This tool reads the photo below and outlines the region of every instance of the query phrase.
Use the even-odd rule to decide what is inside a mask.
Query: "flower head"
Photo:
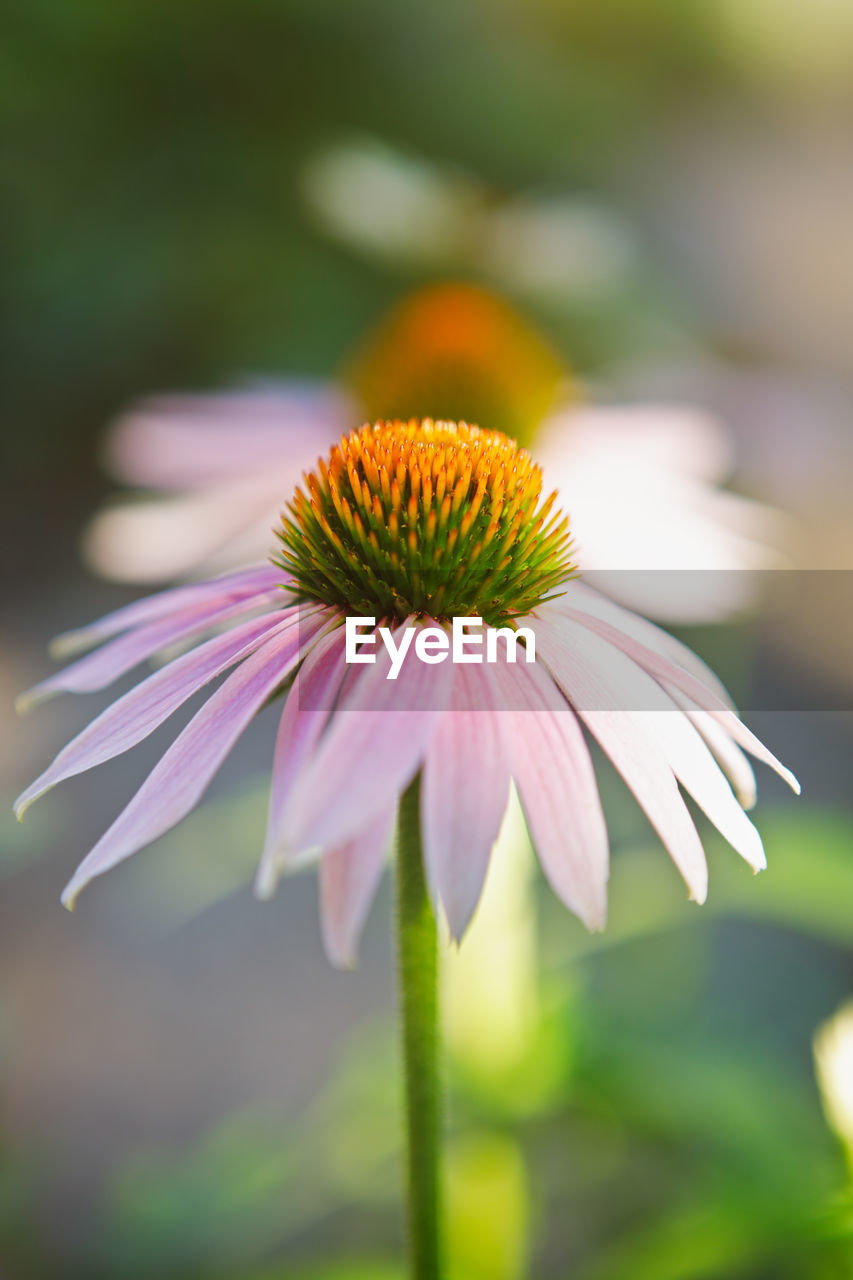
[[[306,479],[306,489],[298,489],[279,536],[284,547],[279,559],[299,597],[382,618],[478,616],[493,624],[529,612],[570,576],[568,519],[551,513],[557,494],[540,503],[542,474],[526,452],[507,436],[459,422],[407,421],[380,422],[350,433]]]
[[[680,783],[753,869],[765,865],[760,838],[743,810],[754,800],[754,780],[744,750],[765,761],[796,787],[794,778],[742,724],[715,678],[687,648],[571,577],[565,521],[539,500],[539,472],[524,452],[499,433],[431,420],[368,426],[342,440],[295,497],[283,527],[281,562],[164,592],[115,612],[65,643],[97,647],[30,694],[102,689],[133,667],[178,643],[191,646],[118,698],[69,744],[18,801],[19,814],[47,788],[134,747],[210,681],[225,676],[76,872],[63,897],[69,906],[86,883],[167,831],[197,804],[220,765],[257,712],[276,696],[284,697],[274,760],[267,834],[256,885],[262,895],[270,894],[281,871],[308,858],[319,860],[324,937],[333,960],[348,962],[380,876],[401,793],[419,775],[425,871],[434,901],[458,939],[473,915],[514,781],[541,865],[557,894],[591,929],[604,926],[609,855],[606,829],[583,725],[607,753],[643,808],[698,902],[706,897],[707,871],[701,842],[678,787]],[[372,665],[347,664],[344,618],[368,607],[390,620],[389,630],[447,628],[450,608],[481,608],[489,627],[509,617],[535,634],[535,660],[478,665],[427,664],[407,649],[398,679],[388,680],[390,658],[381,649]]]

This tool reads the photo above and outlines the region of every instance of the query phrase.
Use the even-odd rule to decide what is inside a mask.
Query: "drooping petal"
[[[746,755],[714,717],[711,712],[700,710],[689,698],[673,685],[665,683],[663,687],[672,699],[681,707],[705,741],[727,777],[740,804],[746,810],[753,809],[757,799],[757,790],[754,772]]]
[[[535,622],[538,654],[625,781],[660,837],[682,875],[693,898],[702,903],[707,895],[707,865],[699,836],[679,791],[673,771],[654,736],[642,722],[642,713],[626,710],[626,699],[615,696],[608,676],[603,676],[598,668],[584,659],[583,647],[579,649],[574,634],[569,642],[562,618],[554,624],[540,617]]]
[[[324,852],[320,865],[320,888],[321,922],[325,948],[330,961],[338,967],[350,967],[354,962],[358,941],[384,869],[395,820],[395,809],[392,805],[384,811],[362,832],[347,842]]]
[[[613,708],[640,704],[643,710],[625,710],[623,714],[636,720],[640,732],[645,731],[660,750],[675,776],[732,846],[756,870],[764,869],[766,862],[759,834],[736,799],[725,777],[699,733],[662,688],[620,650],[580,625],[567,620],[560,625],[556,643],[553,633],[548,634],[548,646],[564,644],[563,659],[592,684],[598,674]]]
[[[206,788],[239,737],[270,695],[274,693],[298,660],[299,649],[292,630],[273,637],[252,653],[220,686],[200,709],[154,768],[137,793],[78,868],[63,895],[63,902],[71,907],[79,891],[94,877],[103,873],[173,827],[198,803]]]
[[[23,694],[18,702],[19,709],[26,709],[50,696],[62,692],[84,693],[103,689],[142,662],[172,645],[201,634],[243,613],[284,601],[286,597],[277,587],[269,591],[222,604],[215,602],[189,606],[120,635]],[[281,611],[296,617],[296,605]]]
[[[421,788],[421,821],[427,879],[434,899],[442,903],[452,938],[458,941],[467,927],[481,895],[491,855],[508,804],[510,776],[506,750],[494,722],[494,692],[492,684],[480,666],[461,665],[455,668],[449,707],[426,750]]]
[[[15,810],[19,820],[30,804],[58,783],[124,753],[151,733],[191,696],[254,649],[267,637],[283,629],[296,627],[297,616],[291,611],[283,623],[281,610],[244,623],[198,646],[152,674],[109,706],[62,750],[51,765],[17,800]]]
[[[548,608],[565,611],[625,650],[646,666],[637,656],[641,650],[630,648],[628,642],[633,639],[644,649],[677,663],[712,693],[729,709],[734,710],[734,705],[726,689],[714,672],[689,648],[667,632],[645,618],[623,607],[576,579],[566,585],[563,594],[549,604]]]
[[[279,842],[292,850],[342,843],[367,826],[413,778],[448,703],[452,678],[451,663],[428,666],[415,657],[413,642],[396,679],[385,679],[391,664],[384,646],[379,648],[375,664],[350,668],[348,683],[319,743],[300,771],[282,815]],[[404,626],[421,626],[410,619]]]
[[[697,803],[716,828],[738,853],[757,871],[767,866],[760,835],[737,800],[723,772],[699,733],[686,717],[676,711],[651,712],[651,729],[677,779]]]
[[[495,729],[501,734],[533,843],[544,872],[557,895],[591,929],[603,928],[606,917],[606,889],[609,870],[609,849],[607,833],[592,762],[577,719],[547,673],[538,665],[498,665],[483,668],[494,683],[496,704],[503,708],[494,714]]]
[[[87,649],[117,634],[164,618],[182,610],[204,605],[238,600],[268,592],[286,581],[287,575],[283,570],[267,563],[263,563],[209,580],[171,588],[146,597],[111,612],[85,627],[59,635],[52,643],[51,650],[58,658]]]
[[[676,659],[638,640],[620,626],[614,626],[583,611],[576,611],[573,603],[553,601],[539,611],[539,616],[545,618],[552,616],[552,610],[577,619],[619,648],[659,681],[664,687],[670,684],[692,699],[698,708],[709,712],[738,745],[771,768],[799,795],[800,786],[796,778],[739,719],[732,709],[727,694],[721,698],[711,682],[687,667],[680,656]],[[685,654],[690,652],[681,646]]]
[[[285,843],[282,833],[285,808],[301,767],[315,745],[326,723],[345,675],[343,632],[338,628],[333,628],[314,642],[295,677],[282,711],[275,747],[265,843],[255,882],[255,893],[263,899],[273,895],[282,866],[293,852]]]

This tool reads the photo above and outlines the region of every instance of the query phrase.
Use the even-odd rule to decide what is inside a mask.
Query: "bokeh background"
[[[733,435],[736,487],[786,509],[795,521],[789,563],[807,571],[850,569],[853,369],[853,10],[845,0],[476,0],[147,4],[11,0],[0,45],[3,468],[2,833],[0,928],[0,1274],[7,1278],[385,1280],[400,1276],[396,1055],[388,885],[371,918],[357,971],[335,974],[322,956],[312,875],[291,879],[272,904],[256,905],[247,887],[261,838],[273,718],[261,717],[198,811],[180,830],[89,891],[73,919],[58,907],[61,885],[162,747],[162,737],[47,799],[17,827],[10,801],[90,712],[68,700],[18,722],[11,699],[45,672],[48,637],[132,597],[81,568],[78,543],[86,518],[112,488],[97,454],[107,421],[141,393],[225,386],[248,376],[332,377],[395,300],[430,279],[467,278],[497,290],[552,340],[584,389],[610,397],[687,399],[723,415]],[[795,803],[763,774],[758,815],[771,867],[758,881],[711,839],[711,902],[699,912],[614,778],[602,781],[615,849],[611,929],[590,940],[520,860],[508,884],[494,884],[469,966],[454,971],[449,1051],[452,1276],[473,1280],[571,1276],[578,1280],[838,1280],[853,1274],[853,1067],[840,1033],[825,1039],[817,1074],[813,1038],[851,992],[853,929],[850,594],[843,572],[803,602],[682,634],[722,670],[756,730],[800,774],[805,796]]]

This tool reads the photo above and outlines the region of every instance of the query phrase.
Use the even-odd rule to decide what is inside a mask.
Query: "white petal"
[[[711,415],[690,405],[659,403],[652,404],[594,405],[571,407],[553,415],[543,427],[541,439],[537,443],[537,456],[543,466],[562,466],[568,473],[573,469],[605,474],[616,466],[636,475],[637,470],[669,473],[712,481],[721,479],[732,463],[731,446],[725,426]]]
[[[740,804],[746,811],[754,807],[757,797],[757,792],[754,772],[746,756],[725,730],[714,718],[712,713],[698,709],[690,699],[674,686],[665,683],[665,689],[676,703],[681,706],[705,741],[729,780]]]
[[[707,416],[688,410],[647,406],[638,408],[590,409],[564,414],[552,422],[536,455],[544,470],[546,488],[558,487],[562,506],[571,514],[576,560],[585,573],[610,594],[639,609],[665,619],[692,621],[713,620],[744,607],[755,593],[749,572],[780,562],[777,548],[788,535],[779,515],[751,501],[719,489],[711,483],[725,468],[727,445],[724,429]]]
[[[276,546],[274,532],[284,497],[291,495],[299,474],[267,472],[246,482],[175,495],[116,502],[98,513],[85,530],[82,546],[84,559],[97,573],[112,580],[149,583],[202,571],[218,556],[231,568],[242,560],[252,562],[268,557]],[[240,555],[230,551],[249,527],[256,530],[262,517],[262,535],[250,546],[243,545]]]

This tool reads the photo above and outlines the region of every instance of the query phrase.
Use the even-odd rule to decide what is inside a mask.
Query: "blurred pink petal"
[[[252,388],[200,394],[186,393],[143,400],[115,423],[109,436],[107,462],[115,477],[131,485],[173,490],[221,485],[264,468],[285,466],[290,458],[316,460],[312,453],[327,451],[357,412],[346,393],[331,384],[294,382],[270,383]]]
[[[743,608],[755,593],[751,572],[778,563],[786,529],[777,513],[717,487],[730,467],[728,436],[717,419],[685,405],[573,407],[556,411],[539,428],[537,451],[545,469],[546,487],[555,486],[570,516],[578,564],[603,591],[664,620],[712,621]],[[281,383],[259,391],[153,399],[120,423],[112,449],[119,473],[130,483],[166,493],[120,501],[96,515],[85,536],[84,550],[89,563],[105,577],[146,583],[246,563],[269,553],[283,500],[332,439],[356,426],[358,410],[342,393],[319,388],[314,399]]]
[[[209,566],[218,559],[226,569],[240,563],[239,541],[248,528],[255,531],[244,560],[257,560],[260,546],[267,552],[274,542],[273,529],[278,520],[281,494],[289,492],[298,476],[289,477],[278,464],[272,472],[262,472],[230,485],[189,491],[181,496],[166,496],[115,503],[96,514],[86,530],[83,543],[84,556],[105,578],[152,583],[193,574],[199,565]]]
[[[627,604],[668,620],[713,621],[746,605],[756,590],[749,572],[778,563],[784,532],[780,515],[756,503],[714,487],[728,467],[727,437],[719,422],[694,410],[673,406],[590,407],[555,415],[544,427],[537,454],[543,466],[547,488],[556,487],[571,518],[578,564],[594,584]]]
[[[553,413],[538,434],[536,453],[545,466],[550,455],[558,466],[571,437],[570,453],[580,469],[590,462],[597,467],[603,448],[612,452],[612,466],[627,470],[638,464],[649,472],[670,471],[692,479],[715,482],[725,477],[734,462],[728,436],[714,415],[688,405],[657,403],[649,404],[572,406]]]

